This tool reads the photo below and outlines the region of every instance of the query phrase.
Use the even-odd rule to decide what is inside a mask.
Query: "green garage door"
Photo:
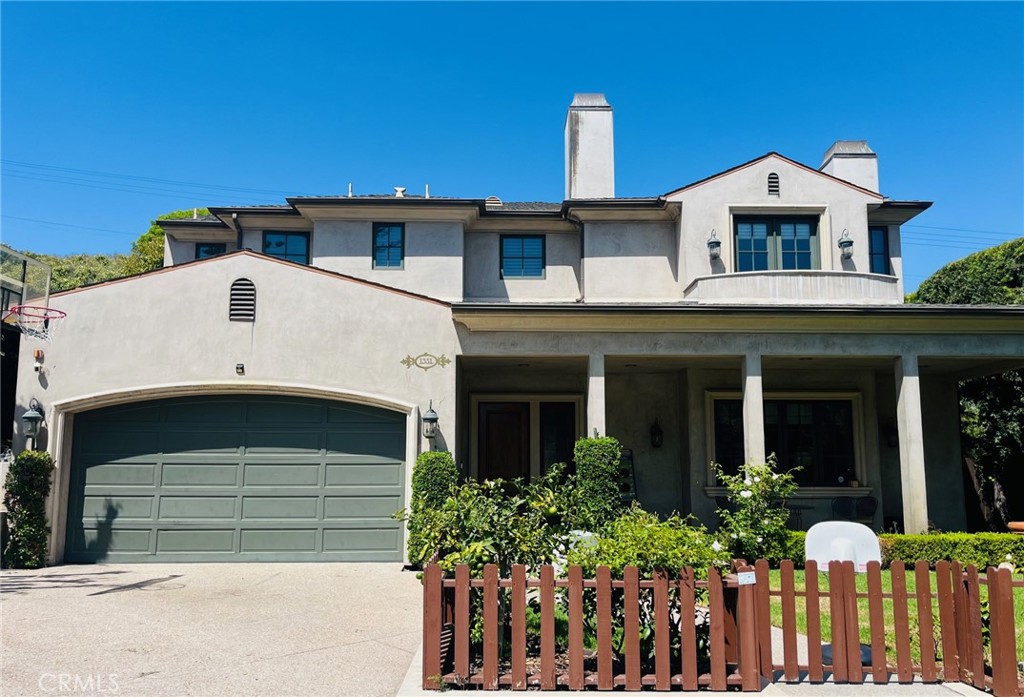
[[[209,396],[136,403],[84,413],[75,417],[65,559],[69,562],[266,561],[400,561],[402,557],[402,525],[390,516],[404,506],[405,415],[388,410],[325,400],[255,395],[251,396]]]

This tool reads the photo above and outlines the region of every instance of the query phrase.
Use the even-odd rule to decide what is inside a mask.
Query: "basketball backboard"
[[[18,252],[0,243],[0,308],[5,316],[11,307],[19,305],[29,305],[44,306],[48,305],[51,276],[51,270],[48,265]]]

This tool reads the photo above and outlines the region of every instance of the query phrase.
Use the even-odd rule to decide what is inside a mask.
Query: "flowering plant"
[[[727,490],[728,506],[717,510],[720,520],[719,537],[735,558],[742,558],[752,563],[756,559],[763,558],[773,561],[781,559],[785,551],[789,534],[787,526],[790,512],[785,506],[786,499],[796,491],[797,485],[792,474],[795,470],[779,471],[776,458],[773,453],[765,464],[748,464],[741,466],[735,475],[726,474],[718,463],[712,463],[717,479]]]

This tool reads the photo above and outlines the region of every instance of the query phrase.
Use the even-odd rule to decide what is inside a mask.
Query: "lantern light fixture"
[[[715,229],[713,229],[709,238],[707,241],[707,245],[710,259],[713,260],[719,259],[721,254],[721,240],[717,238],[717,234]]]
[[[838,242],[838,246],[841,251],[841,255],[843,259],[848,259],[852,258],[854,241],[850,238],[848,229],[844,229],[841,237]]]
[[[427,411],[421,416],[423,436],[431,441],[436,438],[438,426],[439,417],[437,413],[432,407],[432,399]]]

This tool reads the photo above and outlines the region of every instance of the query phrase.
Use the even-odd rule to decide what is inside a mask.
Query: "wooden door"
[[[530,471],[529,433],[530,405],[525,402],[480,402],[479,406],[478,421],[478,447],[479,479],[512,479],[518,477],[528,479]]]

